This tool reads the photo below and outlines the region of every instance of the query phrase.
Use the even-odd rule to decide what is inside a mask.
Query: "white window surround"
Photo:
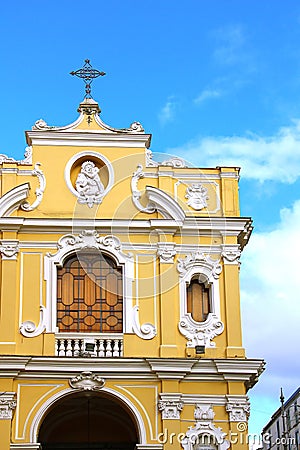
[[[177,264],[177,269],[179,273],[180,316],[179,327],[180,332],[188,339],[187,347],[194,347],[197,345],[203,345],[206,347],[216,347],[212,339],[223,332],[224,326],[220,318],[220,303],[219,278],[222,268],[218,260],[214,260],[200,252],[196,252],[188,255],[183,259],[179,258]],[[200,281],[204,283],[210,290],[210,302],[211,310],[206,320],[202,322],[198,322],[193,319],[190,313],[187,312],[187,287],[194,277],[198,277]]]
[[[46,305],[45,318],[46,332],[53,333],[57,332],[57,267],[61,268],[68,257],[78,251],[85,249],[93,249],[98,250],[113,258],[119,267],[122,267],[123,271],[123,333],[132,333],[132,312],[133,308],[132,301],[132,285],[134,274],[134,262],[131,254],[124,254],[121,250],[121,245],[118,238],[111,235],[100,237],[95,230],[86,230],[78,235],[68,234],[61,237],[58,242],[58,251],[54,254],[48,253],[44,259],[44,278],[46,281]]]

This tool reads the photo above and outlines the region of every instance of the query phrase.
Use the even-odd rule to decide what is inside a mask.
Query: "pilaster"
[[[5,392],[0,395],[0,426],[1,446],[1,450],[10,450],[10,440],[11,426],[11,422],[13,415],[13,413],[16,407],[16,394],[13,392]]]
[[[10,347],[5,349],[5,351],[13,351],[15,340],[16,309],[16,302],[18,297],[17,292],[17,286],[18,274],[17,270],[18,266],[19,243],[17,239],[2,239],[0,247],[1,261],[2,270],[1,271],[1,294],[0,317],[0,341],[7,342]],[[4,351],[4,347],[2,347],[2,351]]]
[[[245,353],[242,347],[241,317],[240,310],[240,301],[239,270],[239,264],[240,250],[238,245],[223,245],[222,252],[223,261],[224,265],[223,269],[224,283],[225,303],[226,321],[227,345],[226,356],[230,358],[235,357],[244,357]]]
[[[183,408],[183,403],[181,399],[181,394],[177,393],[160,393],[160,399],[158,403],[158,408],[161,413],[162,419],[162,427],[164,435],[167,439],[164,443],[164,450],[170,449],[181,449],[181,445],[177,438],[180,433],[180,418],[181,412]]]
[[[171,242],[173,236],[164,236],[167,242],[159,243],[158,247],[163,251],[162,249],[165,248],[168,255],[159,265],[160,295],[160,320],[161,328],[160,332],[161,336],[160,357],[176,357],[178,353],[176,342],[177,329],[174,324],[178,323],[179,314],[177,302],[174,301],[178,295],[177,276],[174,262],[174,248]],[[172,256],[169,251],[171,249]],[[170,327],[166,325],[170,323]]]

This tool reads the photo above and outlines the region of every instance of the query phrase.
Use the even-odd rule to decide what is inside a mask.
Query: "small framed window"
[[[187,286],[187,313],[190,313],[193,320],[197,322],[203,322],[207,319],[208,315],[211,311],[210,290],[198,277],[193,277],[190,282]]]

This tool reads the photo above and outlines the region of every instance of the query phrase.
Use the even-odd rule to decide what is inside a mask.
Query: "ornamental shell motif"
[[[88,371],[84,371],[79,375],[69,380],[69,385],[74,389],[85,390],[83,391],[99,390],[104,386],[105,382],[105,380],[99,376]]]

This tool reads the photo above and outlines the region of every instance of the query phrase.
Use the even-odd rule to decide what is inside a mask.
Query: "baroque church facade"
[[[246,358],[242,342],[239,289],[239,257],[252,231],[251,219],[240,216],[238,194],[239,169],[233,167],[191,168],[180,158],[175,157],[159,163],[154,160],[150,148],[151,137],[137,121],[125,129],[114,129],[102,121],[98,104],[90,97],[80,103],[78,119],[70,125],[62,127],[49,126],[41,119],[26,134],[28,146],[23,160],[18,161],[1,154],[1,187],[0,210],[1,235],[0,398],[0,424],[1,450],[55,450],[69,449],[158,450],[175,448],[184,450],[245,448],[249,407],[247,392],[256,382],[263,368],[263,360]]]

